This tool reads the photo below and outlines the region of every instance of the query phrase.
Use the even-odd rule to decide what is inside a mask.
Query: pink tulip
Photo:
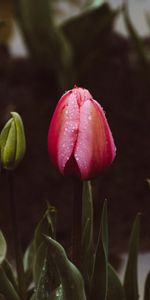
[[[89,179],[97,175],[105,168],[111,164],[115,157],[116,150],[112,135],[103,110],[99,103],[94,100],[88,90],[81,88],[75,87],[63,95],[59,101],[53,115],[50,125],[48,135],[48,149],[50,158],[62,174],[66,174],[78,176],[82,179]]]

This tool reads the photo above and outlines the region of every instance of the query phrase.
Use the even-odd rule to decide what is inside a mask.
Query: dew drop
[[[79,161],[79,158],[76,154],[75,157],[76,161]]]

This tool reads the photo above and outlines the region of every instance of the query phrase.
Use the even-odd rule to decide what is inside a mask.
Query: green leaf
[[[150,187],[150,179],[147,179],[148,186]]]
[[[48,203],[47,202],[48,211],[47,215],[47,219],[51,229],[51,236],[54,240],[56,237],[56,215],[57,211],[56,213],[56,208]]]
[[[50,295],[49,299],[47,300],[64,300],[63,293],[62,285],[61,285],[57,287]]]
[[[23,258],[24,270],[26,272],[31,268],[33,260],[34,254],[34,244],[32,241],[26,250]]]
[[[35,297],[35,293],[31,296],[30,300],[35,300],[36,298]]]
[[[44,264],[42,265],[42,269],[40,273],[40,277],[38,281],[38,285],[37,287],[35,299],[38,300],[49,300],[50,293],[49,282],[48,269],[47,258],[45,255]]]
[[[47,254],[47,246],[44,241],[43,241],[38,248],[36,252],[36,254],[34,259],[33,272],[33,276],[36,289],[37,288],[39,284],[39,281],[41,276],[42,270],[44,266],[44,262],[46,258]],[[42,239],[44,240],[44,238]]]
[[[148,26],[150,30],[150,13],[145,12],[147,13],[145,14],[146,18],[147,24]]]
[[[146,279],[145,283],[144,294],[144,300],[149,300],[150,298],[150,270],[149,272]]]
[[[55,208],[49,205],[47,210],[38,225],[35,231],[34,242],[33,240],[34,248],[33,270],[33,275],[36,291],[35,298],[36,300],[40,299],[48,299],[50,293],[53,288],[56,288],[56,283],[59,284],[58,280],[55,278],[57,277],[56,273],[56,266],[55,269],[52,263],[50,265],[47,253],[47,249],[48,247],[44,237],[43,238],[43,234],[48,234],[55,238],[55,232],[56,212]],[[45,292],[42,292],[44,288]]]
[[[47,236],[46,235],[46,239],[48,243],[50,251],[50,253],[58,269],[60,276],[60,280],[62,285],[63,297],[62,299],[67,300],[71,300],[69,299],[76,300],[86,300],[86,296],[85,295],[83,279],[79,271],[69,260],[66,255],[64,248],[57,242],[51,238]]]
[[[47,0],[43,1],[44,0],[14,0],[14,4],[15,8],[16,16],[23,34],[26,44],[30,52],[32,58],[36,65],[45,69],[53,73],[58,78],[60,85],[64,87],[67,80],[70,82],[70,78],[72,77],[71,71],[72,59],[72,51],[69,42],[61,30],[61,29],[56,26],[53,17],[54,14],[51,5],[51,1]],[[40,41],[42,36],[42,42]]]
[[[127,5],[124,5],[123,8],[123,14],[125,23],[129,33],[131,37],[138,55],[140,62],[146,66],[150,63],[150,53],[149,49],[144,42],[134,27],[131,20],[129,16]]]
[[[85,282],[85,286],[88,294],[90,288],[91,280],[92,272],[93,274],[94,256],[93,235],[93,202],[90,182],[86,181],[85,181],[83,185],[82,204],[82,233],[81,254],[81,271]]]
[[[33,269],[34,255],[35,254],[34,251],[34,244],[32,241],[31,243],[26,250],[23,258],[23,262],[25,275],[26,287],[28,287],[31,283],[33,273]]]
[[[91,295],[91,299],[97,300],[101,299],[106,300],[107,295],[108,283],[108,231],[107,210],[107,205],[105,200],[103,207],[101,221],[100,233],[99,234],[98,241],[96,249],[95,256],[94,270],[92,280]]]
[[[87,8],[90,9],[94,9],[99,7],[106,1],[104,0],[88,0],[85,6],[86,10]]]
[[[108,267],[108,289],[107,300],[125,300],[125,294],[124,289],[116,272],[113,267],[109,264]]]
[[[47,245],[44,244],[44,241],[43,234],[51,235],[49,236],[55,237],[54,219],[55,219],[54,216],[56,213],[54,207],[49,206],[39,223],[36,228],[34,238],[34,250],[33,269],[33,275],[36,287],[38,285],[38,281],[40,277],[40,273],[41,273],[45,258],[47,254],[47,249],[46,251]]]
[[[47,243],[45,248],[45,246],[45,238],[44,241],[43,245],[44,247],[43,251],[44,253],[44,249],[46,250],[46,254],[42,261],[43,261],[42,265],[40,266],[42,267],[40,273],[39,271],[40,276],[38,282],[37,289],[36,287],[35,299],[38,300],[50,300],[50,296],[52,295],[52,290],[53,292],[53,298],[55,294],[57,298],[55,299],[60,299],[57,297],[61,295],[61,288],[58,287],[60,283],[59,276],[58,272],[57,271],[56,266],[52,260],[51,258],[50,260],[51,255],[48,256],[47,253]]]
[[[5,239],[3,234],[1,230],[0,231],[0,265],[2,263],[6,256],[7,248],[6,240]]]
[[[19,300],[19,296],[11,283],[7,277],[2,267],[0,265],[0,293],[1,293],[5,296],[7,300]]]
[[[109,4],[104,4],[96,9],[88,10],[84,12],[80,15],[71,19],[66,22],[61,26],[64,33],[67,37],[71,44],[72,48],[74,51],[74,55],[75,63],[78,69],[79,75],[81,71],[84,67],[86,63],[89,65],[89,59],[97,49],[100,56],[100,51],[104,46],[105,42],[109,37],[109,33],[112,31],[114,20],[119,11],[110,9]],[[88,35],[87,39],[86,37],[87,32],[91,32],[92,28],[92,34]]]
[[[14,273],[15,273],[8,261],[6,259],[2,262],[1,266],[5,273],[8,279],[11,283],[15,289],[17,292],[18,290],[18,288],[15,276],[14,277]]]
[[[34,245],[35,249],[39,249],[38,248],[43,242],[43,234],[46,234],[52,236],[54,239],[55,237],[55,220],[56,212],[55,208],[49,205],[49,206],[42,218],[38,224],[35,231],[34,238]]]
[[[128,300],[138,300],[139,296],[138,291],[137,269],[137,263],[138,253],[139,241],[140,215],[139,213],[136,217],[136,218],[133,225],[131,234],[130,239],[129,248],[129,252],[127,264],[125,273],[124,282],[124,286],[126,298]]]

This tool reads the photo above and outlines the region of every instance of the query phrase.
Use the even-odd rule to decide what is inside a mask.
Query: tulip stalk
[[[80,265],[81,245],[81,236],[82,218],[82,190],[83,184],[81,180],[77,178],[74,178],[73,186],[74,190],[73,199],[73,213],[72,232],[72,260],[75,265],[80,269]]]
[[[11,220],[13,233],[14,243],[15,258],[16,262],[16,266],[18,282],[19,293],[20,297],[22,300],[26,300],[26,290],[24,276],[23,257],[22,253],[20,240],[19,233],[17,218],[17,210],[15,198],[14,185],[14,177],[12,172],[8,171],[6,171],[8,176],[9,192],[9,201]]]

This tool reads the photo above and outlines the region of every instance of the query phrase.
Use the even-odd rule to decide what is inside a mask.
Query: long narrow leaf
[[[138,291],[138,287],[137,268],[138,248],[139,246],[139,236],[140,220],[140,216],[139,213],[136,217],[136,218],[133,225],[131,235],[130,237],[129,252],[127,264],[125,272],[124,282],[124,286],[126,298],[128,300],[138,300],[139,296]]]
[[[12,268],[12,267],[7,260],[8,259],[5,259],[2,264],[1,266],[5,273],[8,279],[11,283],[15,289],[17,292],[18,290],[18,288],[15,276],[15,273],[13,269]]]
[[[149,272],[146,279],[144,293],[144,300],[149,300],[150,298],[150,270]]]
[[[56,211],[54,207],[50,206],[48,206],[48,208],[40,221],[37,226],[35,231],[34,238],[34,244],[36,249],[38,248],[43,241],[43,235],[41,234],[46,234],[51,236],[51,237],[55,238],[55,222],[54,213],[56,216]]]
[[[54,282],[54,287],[56,287],[55,285],[55,281],[56,269],[55,271],[53,267],[51,264],[50,269],[52,270],[48,275],[48,268],[49,268],[48,264],[47,249],[48,247],[42,234],[46,234],[55,237],[55,219],[56,211],[54,207],[48,206],[48,208],[36,228],[34,236],[34,239],[29,250],[29,253],[27,253],[23,261],[27,264],[26,265],[28,272],[31,265],[30,263],[32,259],[33,278],[35,285],[35,299],[37,300],[48,299],[49,295],[50,295],[51,289],[53,286],[53,280]]]
[[[140,61],[144,66],[148,64],[146,63],[150,63],[150,52],[148,48],[144,42],[141,38],[136,30],[133,25],[131,20],[129,16],[128,9],[126,5],[124,5],[123,10],[123,14],[126,26],[130,35],[136,50]]]
[[[40,277],[38,281],[38,287],[37,287],[35,299],[38,300],[49,300],[50,293],[49,284],[48,270],[47,257],[45,257],[44,263],[42,267],[42,269],[40,273]]]
[[[150,30],[150,13],[149,12],[145,14],[146,19],[147,23],[147,24]]]
[[[7,248],[7,246],[6,241],[2,232],[1,230],[0,233],[0,265],[2,263],[6,256]]]
[[[110,264],[108,266],[108,291],[107,300],[125,300],[125,294],[124,289],[116,272]]]
[[[58,286],[50,295],[50,296],[48,300],[64,300],[63,294],[63,290],[62,285]]]
[[[101,299],[106,300],[108,287],[108,231],[107,210],[107,205],[105,200],[103,207],[101,222],[100,232],[99,236],[96,250],[95,257],[94,271],[92,281],[91,295],[91,299],[97,300]]]
[[[104,43],[107,39],[113,27],[114,20],[118,14],[118,10],[112,10],[109,5],[106,3],[96,9],[86,11],[80,15],[71,19],[66,22],[61,26],[64,33],[67,37],[71,44],[74,51],[74,55],[75,61],[80,69],[82,63],[84,66],[85,59],[87,60],[88,58],[93,52],[97,48],[99,56],[100,54],[100,49],[102,49]],[[88,39],[85,39],[86,33],[90,31],[92,28],[92,34],[88,35]],[[103,43],[100,42],[103,40]]]
[[[54,237],[54,232],[55,232],[54,228],[53,219],[53,214],[56,213],[56,212],[53,207],[48,207],[48,208],[37,226],[35,231],[33,245],[34,249],[31,248],[30,250],[35,252],[32,255],[34,256],[33,263],[33,275],[36,288],[37,288],[38,284],[39,284],[38,281],[40,279],[42,270],[46,256],[47,256],[47,245],[45,245],[44,241],[43,234],[46,234],[51,236]]]
[[[0,265],[0,293],[1,293],[5,296],[7,300],[19,300],[19,296],[11,283],[7,277],[4,271]]]
[[[41,276],[42,270],[44,266],[44,262],[47,256],[47,244],[46,246],[44,241],[43,243],[41,243],[36,252],[36,254],[34,259],[33,272],[33,276],[36,289],[37,288],[39,284],[39,281]]]
[[[55,263],[58,269],[62,286],[63,296],[62,300],[86,300],[85,292],[84,289],[84,285],[82,277],[79,271],[69,260],[66,255],[65,251],[61,245],[50,237],[46,237],[49,247],[51,257],[52,256]]]
[[[53,221],[54,220],[54,216],[52,215],[56,214],[56,211],[54,207],[48,206],[48,208],[41,219],[37,226],[35,230],[34,239],[26,250],[24,257],[24,268],[26,273],[32,270],[32,265],[34,264],[34,260],[36,256],[36,253],[39,252],[39,249],[43,243],[43,234],[48,234],[52,236],[53,238],[55,235],[55,225]]]
[[[93,9],[98,8],[106,1],[104,0],[88,0],[86,4],[85,5],[85,9]]]
[[[72,51],[69,43],[67,39],[60,29],[55,24],[53,17],[53,11],[51,5],[51,1],[47,0],[43,1],[44,0],[14,0],[14,4],[17,21],[18,21],[25,40],[27,46],[33,59],[37,65],[49,71],[52,71],[60,82],[59,83],[63,85],[65,80],[69,80],[69,74],[71,80],[71,70],[70,66],[72,63]],[[42,36],[42,42],[40,41]]]

